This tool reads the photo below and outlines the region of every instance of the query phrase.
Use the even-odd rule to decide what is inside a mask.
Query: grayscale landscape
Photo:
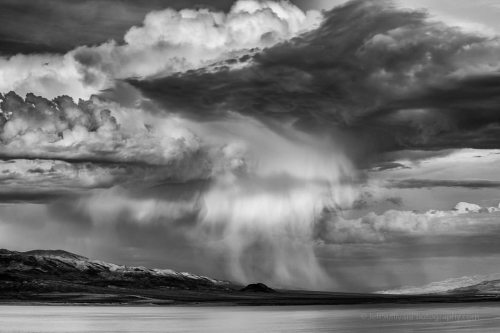
[[[0,0],[0,332],[226,332],[406,331],[493,332],[500,322],[496,314],[500,296],[500,3],[489,0]]]

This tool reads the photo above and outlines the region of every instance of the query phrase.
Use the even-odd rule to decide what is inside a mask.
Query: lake
[[[428,305],[326,306],[263,306],[257,307],[217,306],[211,307],[203,306],[141,307],[115,306],[23,306],[0,305],[0,332],[18,333],[97,332],[321,332],[431,332],[438,330],[442,332],[497,332],[500,325],[500,306],[493,303],[478,304]]]

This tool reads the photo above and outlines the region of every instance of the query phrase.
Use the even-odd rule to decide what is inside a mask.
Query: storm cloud
[[[188,0],[156,0],[140,1],[128,0],[120,1],[106,0],[102,1],[74,0],[65,1],[49,0],[3,0],[0,4],[0,16],[2,23],[2,30],[0,34],[0,54],[11,55],[19,53],[65,53],[80,45],[93,45],[100,44],[112,39],[122,42],[124,33],[132,26],[140,24],[147,13],[167,7],[179,10],[190,7],[195,8],[200,5],[198,1]],[[203,7],[227,11],[232,4],[233,0],[211,1],[211,4]]]
[[[498,246],[487,249],[481,239],[489,245],[500,232],[494,223],[499,211],[483,202],[498,200],[491,192],[500,187],[496,174],[499,144],[500,40],[494,36],[453,28],[430,17],[426,11],[403,9],[390,1],[352,1],[328,11],[304,10],[287,1],[218,1],[212,6],[182,6],[174,0],[168,9],[154,1],[147,5],[129,1],[100,4],[75,0],[68,4],[51,0],[45,9],[49,16],[69,8],[60,25],[72,30],[76,8],[95,8],[103,15],[119,6],[123,20],[100,23],[92,31],[83,31],[82,46],[68,40],[54,41],[47,39],[48,27],[28,41],[34,46],[30,52],[0,56],[0,239],[13,245],[40,228],[39,244],[61,244],[140,264],[160,263],[243,282],[263,281],[276,286],[329,289],[352,282],[335,260],[374,260],[373,267],[385,258],[420,258],[449,255],[466,243],[474,255],[500,252]],[[481,193],[481,205],[461,204],[449,210],[462,196]],[[441,209],[413,210],[424,199]],[[16,38],[15,23],[8,21],[6,33]],[[34,1],[27,9],[36,10],[43,4]],[[80,20],[94,20],[92,13],[85,13]],[[55,239],[53,231],[61,229],[61,239]],[[35,53],[38,47],[55,53]],[[16,5],[8,0],[9,11],[15,11]],[[28,30],[19,29],[19,36],[28,36]],[[104,40],[99,32],[110,31]],[[17,235],[10,241],[4,234]],[[389,268],[380,274],[391,276]]]
[[[390,181],[389,184],[390,187],[405,188],[421,188],[444,187],[461,187],[473,189],[490,188],[500,188],[500,182],[496,181],[484,180],[442,180],[420,179],[408,179],[404,180]]]
[[[207,8],[184,9],[178,10],[168,8],[148,13],[141,25],[132,27],[124,34],[122,43],[112,39],[98,45],[80,46],[64,54],[22,54],[0,57],[0,75],[5,79],[0,82],[0,91],[12,90],[23,95],[30,92],[52,98],[65,94],[78,98],[86,99],[104,89],[114,87],[115,79],[141,78],[175,73],[206,66],[239,53],[245,54],[249,49],[270,46],[303,32],[317,27],[322,17],[320,12],[312,10],[305,12],[287,1],[276,2],[269,1],[241,0],[234,3],[227,13]]]
[[[299,127],[337,129],[346,132],[367,151],[385,152],[405,149],[436,150],[455,148],[497,148],[498,98],[499,40],[494,37],[463,31],[428,18],[426,12],[399,9],[389,1],[351,1],[324,14],[325,18],[319,28],[272,47],[252,56],[251,65],[236,70],[228,64],[221,64],[218,72],[199,70],[154,80],[131,81],[147,95],[161,101],[170,109],[188,110],[196,117],[205,117],[234,110],[257,117],[296,119]],[[241,61],[236,57],[233,62]]]

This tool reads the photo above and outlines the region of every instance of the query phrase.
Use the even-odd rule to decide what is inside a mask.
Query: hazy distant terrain
[[[467,276],[457,278],[451,278],[443,281],[435,282],[419,287],[405,287],[398,289],[388,290],[379,292],[382,294],[401,294],[406,295],[439,294],[462,294],[485,295],[500,295],[500,274],[481,275]]]
[[[256,284],[245,287],[235,283],[187,273],[181,273],[167,269],[153,269],[142,267],[130,267],[94,260],[61,250],[41,250],[22,252],[0,250],[0,300],[9,303],[108,304],[165,305],[178,304],[201,304],[270,305],[344,304],[443,302],[452,302],[487,301],[496,300],[496,295],[487,294],[487,282],[482,282],[482,289],[477,293],[472,285],[462,292],[428,295],[378,294],[361,294],[290,290],[273,290],[264,285]]]

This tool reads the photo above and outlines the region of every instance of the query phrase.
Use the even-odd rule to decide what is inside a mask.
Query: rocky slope
[[[147,289],[157,288],[187,290],[230,290],[235,288],[228,282],[188,273],[182,273],[167,269],[151,269],[143,267],[130,267],[94,260],[61,250],[39,250],[24,252],[18,252],[6,250],[0,250],[0,292],[13,291],[59,292],[86,291],[92,287]]]

